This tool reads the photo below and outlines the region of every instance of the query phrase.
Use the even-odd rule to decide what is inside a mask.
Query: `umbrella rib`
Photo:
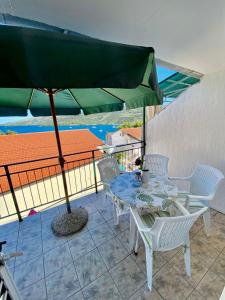
[[[82,107],[76,98],[70,90],[69,88],[68,90],[74,101],[74,102],[78,104],[81,110],[82,110]]]
[[[123,103],[125,103],[125,101],[117,96],[116,96],[103,88],[100,88],[106,93],[107,93],[113,97],[117,99]]]
[[[139,85],[147,88],[149,88],[151,87],[142,83]]]
[[[28,110],[30,106],[32,101],[34,90],[35,89],[32,89],[28,103],[27,108]]]

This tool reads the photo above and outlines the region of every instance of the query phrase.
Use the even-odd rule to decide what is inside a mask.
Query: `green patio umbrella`
[[[125,105],[127,109],[145,106],[162,104],[162,96],[157,81],[153,48],[126,45],[99,40],[76,33],[68,34],[46,30],[4,25],[0,27],[0,112],[0,116],[26,116],[29,108],[33,116],[45,116],[52,115],[54,124],[59,155],[59,161],[61,166],[68,212],[71,213],[64,168],[64,161],[60,142],[56,115],[76,115],[81,113],[88,114],[121,110]]]

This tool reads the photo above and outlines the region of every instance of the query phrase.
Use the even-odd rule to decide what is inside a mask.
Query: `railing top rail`
[[[0,165],[0,168],[3,168],[7,166],[14,166],[22,164],[31,163],[53,159],[57,159],[59,157],[57,156],[52,156],[50,157],[46,157],[38,159],[35,159],[27,161],[22,161],[6,164],[4,164]],[[78,152],[62,155],[65,157],[63,158],[68,157],[74,155],[78,155],[88,153],[100,151],[102,149],[91,149],[89,150]],[[129,146],[137,144],[142,144],[143,142],[144,141],[140,141],[138,142],[134,142],[132,143],[115,146],[111,146],[107,147],[107,149],[114,148],[118,148],[126,146]]]

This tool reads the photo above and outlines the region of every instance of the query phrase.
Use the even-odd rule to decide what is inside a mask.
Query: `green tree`
[[[141,127],[143,124],[143,122],[139,120],[133,122],[127,121],[126,121],[122,124],[119,126],[118,127],[119,129],[126,128]]]
[[[16,132],[12,130],[7,130],[6,133],[6,135],[12,135],[16,134]]]

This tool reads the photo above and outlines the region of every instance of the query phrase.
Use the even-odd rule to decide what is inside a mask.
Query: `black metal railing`
[[[45,208],[56,202],[64,201],[65,197],[60,165],[57,156],[33,160],[23,161],[0,166],[0,196],[1,218],[6,218],[10,216],[16,215],[21,222],[23,216],[27,215],[28,211],[37,208]],[[115,156],[122,171],[132,171],[135,167],[135,159],[143,154],[143,141],[114,147],[104,147],[101,149],[95,149],[83,152],[68,154],[64,155],[65,162],[64,167],[66,174],[66,179],[68,191],[70,199],[75,196],[89,190],[93,190],[97,193],[101,183],[100,177],[97,166],[97,161],[107,156]]]

